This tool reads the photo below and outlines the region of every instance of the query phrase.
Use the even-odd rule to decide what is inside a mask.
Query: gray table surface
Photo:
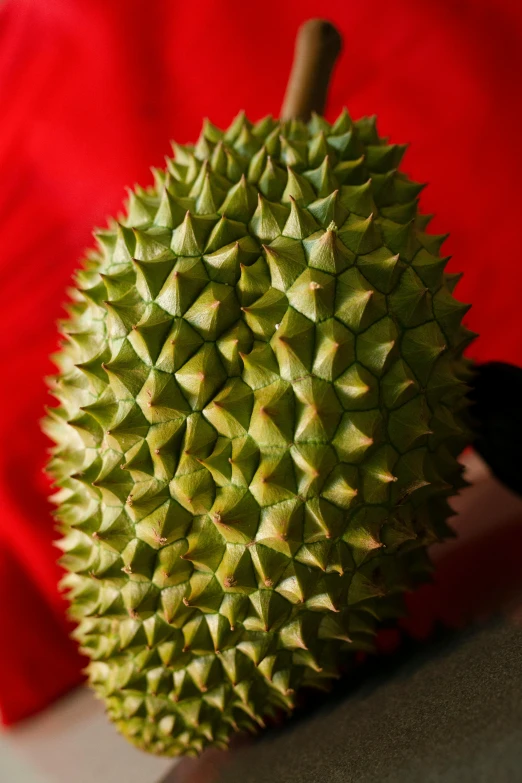
[[[522,779],[522,628],[514,618],[499,617],[484,626],[448,635],[426,644],[407,647],[380,664],[373,663],[361,674],[361,682],[331,695],[320,707],[291,721],[282,729],[270,731],[249,745],[225,754],[214,754],[200,760],[181,761],[164,783],[334,783],[493,783],[519,783]]]

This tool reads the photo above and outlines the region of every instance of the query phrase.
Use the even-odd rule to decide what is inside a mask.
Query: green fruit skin
[[[303,686],[328,687],[357,650],[370,650],[378,622],[400,615],[403,595],[430,574],[427,545],[448,535],[449,498],[464,484],[456,457],[470,439],[466,423],[468,362],[461,354],[473,336],[460,322],[467,309],[451,295],[459,276],[447,274],[440,248],[444,238],[425,233],[429,218],[418,213],[419,185],[397,170],[405,149],[379,137],[372,117],[353,122],[345,110],[333,125],[317,115],[307,124],[266,119],[252,125],[241,113],[225,133],[206,122],[196,146],[176,146],[165,171],[154,171],[155,185],[130,191],[126,215],[96,233],[97,245],[76,275],[51,390],[60,405],[49,410],[44,427],[56,444],[48,469],[54,478],[67,590],[80,648],[90,657],[89,678],[119,729],[140,748],[163,755],[197,754],[207,746],[225,747],[234,732],[262,727],[266,718],[293,707],[297,690]]]

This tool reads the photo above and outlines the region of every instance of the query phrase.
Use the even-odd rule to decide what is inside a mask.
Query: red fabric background
[[[380,129],[395,141],[412,141],[404,167],[416,179],[431,183],[423,196],[424,210],[437,213],[432,230],[452,231],[446,247],[454,256],[450,269],[467,273],[458,290],[459,297],[474,304],[467,323],[482,334],[470,353],[478,359],[522,360],[522,330],[519,311],[522,271],[518,241],[522,155],[521,143],[522,7],[517,0],[406,0],[361,2],[298,0],[191,0],[7,0],[0,10],[0,170],[2,174],[0,193],[0,355],[4,369],[1,393],[0,506],[0,713],[9,724],[37,710],[80,678],[81,661],[68,637],[62,602],[55,587],[59,574],[42,470],[47,446],[37,424],[48,398],[41,378],[53,370],[48,356],[57,345],[55,322],[60,315],[65,289],[93,227],[119,208],[126,184],[150,182],[149,165],[161,165],[172,137],[182,142],[196,139],[204,115],[223,126],[243,107],[252,120],[279,110],[291,61],[296,28],[307,17],[325,15],[339,26],[347,47],[334,75],[327,114],[332,119],[346,103],[354,116],[378,113]]]

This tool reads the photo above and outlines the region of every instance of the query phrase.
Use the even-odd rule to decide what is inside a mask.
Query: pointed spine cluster
[[[265,119],[254,126],[241,114],[225,133],[207,121],[195,146],[178,147],[151,189],[130,191],[126,218],[97,233],[98,250],[89,255],[77,277],[51,390],[60,406],[50,409],[45,428],[56,443],[49,468],[55,480],[67,588],[78,625],[75,635],[90,658],[89,675],[120,729],[137,745],[165,755],[198,754],[206,745],[225,746],[232,732],[262,726],[264,717],[293,706],[296,690],[303,685],[323,687],[337,675],[340,660],[350,650],[370,649],[377,620],[397,613],[399,595],[429,572],[425,546],[447,535],[448,496],[463,483],[456,457],[467,439],[465,423],[467,365],[461,353],[473,335],[460,323],[468,307],[453,299],[454,277],[446,274],[440,239],[426,233],[427,219],[418,213],[419,186],[397,170],[405,148],[381,140],[371,118],[353,122],[345,111],[333,125],[316,116],[309,125]]]

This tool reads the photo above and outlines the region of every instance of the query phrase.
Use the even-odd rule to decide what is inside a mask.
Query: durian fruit
[[[459,275],[446,273],[441,237],[426,233],[429,218],[418,213],[420,186],[398,170],[405,148],[378,136],[374,117],[353,121],[345,110],[332,125],[317,114],[308,123],[267,118],[253,124],[241,113],[224,133],[207,121],[195,146],[177,146],[164,171],[155,171],[155,186],[130,191],[126,215],[96,233],[97,245],[76,275],[52,388],[60,406],[50,409],[46,429],[56,443],[49,468],[54,477],[67,589],[81,649],[90,657],[89,678],[119,730],[140,748],[164,755],[197,754],[207,746],[225,747],[234,731],[256,729],[268,717],[293,707],[300,687],[328,687],[355,651],[369,650],[378,624],[401,613],[401,596],[431,573],[426,547],[448,535],[449,497],[464,484],[456,457],[469,439],[466,422],[468,364],[461,354],[473,335],[460,322],[467,308],[452,296]]]

